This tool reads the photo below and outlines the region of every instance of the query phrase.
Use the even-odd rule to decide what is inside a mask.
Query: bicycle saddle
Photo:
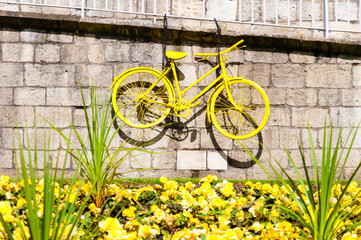
[[[176,59],[181,59],[187,56],[187,53],[183,52],[182,52],[166,51],[166,55],[169,59],[178,60]]]

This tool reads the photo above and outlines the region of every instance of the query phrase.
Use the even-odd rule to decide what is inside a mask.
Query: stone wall
[[[113,78],[127,69],[138,66],[148,66],[160,70],[162,63],[162,49],[161,38],[144,38],[145,32],[137,32],[137,27],[132,27],[133,31],[121,36],[106,34],[102,31],[81,31],[61,30],[57,27],[44,30],[40,27],[24,27],[24,23],[20,26],[3,26],[0,30],[0,149],[0,173],[15,174],[15,166],[12,139],[12,127],[19,126],[21,139],[26,139],[24,127],[28,127],[30,138],[34,138],[34,112],[37,117],[38,137],[40,149],[44,140],[42,129],[50,129],[44,118],[65,131],[69,131],[69,123],[73,122],[82,134],[86,134],[80,91],[78,81],[84,88],[84,92],[88,94],[90,82],[97,86],[102,96],[109,97],[111,92],[110,86]],[[289,160],[282,148],[286,147],[295,158],[297,165],[301,168],[301,160],[298,153],[298,141],[309,149],[307,125],[307,120],[311,127],[318,155],[321,153],[323,123],[333,121],[337,131],[342,125],[347,130],[361,119],[361,59],[357,51],[351,52],[356,45],[345,45],[341,43],[313,42],[305,42],[294,47],[294,39],[282,39],[283,45],[279,43],[280,39],[245,36],[246,43],[250,43],[246,49],[234,52],[229,56],[234,74],[253,80],[264,88],[270,100],[271,110],[269,122],[258,136],[242,141],[264,164],[276,158],[294,176]],[[125,139],[132,139],[125,146],[141,145],[154,153],[150,154],[133,153],[129,161],[124,162],[118,172],[122,172],[145,168],[151,169],[124,174],[128,177],[198,177],[210,174],[215,174],[222,178],[241,179],[263,179],[267,178],[259,166],[257,166],[235,141],[225,138],[206,121],[206,107],[203,102],[185,119],[168,119],[169,126],[143,130],[138,130],[122,126],[115,140],[114,147],[124,144]],[[205,34],[197,32],[183,32],[170,29],[168,50],[188,52],[188,57],[178,61],[178,66],[185,78],[180,81],[181,87],[186,86],[211,68],[209,64],[195,62],[193,55],[198,52],[215,52],[214,37],[193,40],[177,38],[180,34],[191,36]],[[346,179],[360,160],[361,146],[361,137],[359,133],[344,176]],[[57,149],[66,147],[63,140],[53,131],[51,144],[54,155],[58,153]],[[225,35],[222,43],[223,47],[229,46],[241,37]],[[206,80],[188,94],[192,96],[207,85]],[[75,167],[72,162],[67,165],[69,172]],[[118,119],[116,124],[122,125]],[[155,29],[148,29],[151,33]]]

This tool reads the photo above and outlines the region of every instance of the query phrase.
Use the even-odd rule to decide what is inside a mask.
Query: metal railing
[[[171,18],[192,19],[202,21],[212,20],[215,18],[219,21],[254,25],[284,27],[291,28],[317,30],[325,32],[323,36],[327,38],[330,32],[361,32],[361,0],[0,0],[0,9],[14,11],[38,11],[43,12],[42,8],[54,8],[53,13],[57,13],[57,9],[67,9],[72,12],[69,14],[77,14],[83,17],[99,16],[110,14],[108,17],[115,17],[122,18],[118,15],[116,16],[110,15],[113,13],[132,14],[136,17],[151,17],[156,21],[157,17],[161,17],[165,14]]]

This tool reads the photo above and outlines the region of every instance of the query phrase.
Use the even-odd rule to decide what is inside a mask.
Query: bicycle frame
[[[170,61],[170,67],[164,68],[162,74],[149,88],[143,95],[147,95],[152,89],[160,80],[164,76],[165,76],[172,70],[173,75],[175,82],[177,97],[176,99],[182,102],[184,93],[185,93],[208,76],[219,68],[221,68],[221,72],[220,76],[213,80],[211,84],[210,84],[204,89],[189,101],[189,105],[185,108],[190,108],[199,104],[200,103],[192,104],[196,101],[213,87],[218,84],[221,79],[223,79],[223,81],[226,86],[226,90],[232,104],[237,107],[236,103],[235,103],[230,91],[228,84],[228,78],[226,73],[224,61],[228,58],[223,59],[220,52],[219,55],[220,63],[214,67],[205,74],[198,79],[182,91],[181,91],[174,61],[172,58]],[[157,102],[159,104],[166,105],[164,106],[174,107],[174,105]],[[208,54],[214,56],[219,54]]]

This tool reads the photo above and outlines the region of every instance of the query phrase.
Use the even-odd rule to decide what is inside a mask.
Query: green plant
[[[71,129],[73,130],[80,145],[80,148],[76,147],[76,143],[71,138],[66,136],[63,132],[50,123],[51,126],[63,137],[67,144],[71,149],[70,153],[80,168],[80,174],[85,177],[92,184],[93,188],[91,195],[93,201],[97,208],[101,208],[106,200],[105,195],[106,187],[113,182],[114,177],[117,175],[117,170],[121,163],[126,160],[130,153],[135,150],[147,152],[138,148],[124,148],[125,142],[115,149],[112,149],[112,143],[114,140],[121,125],[112,134],[111,132],[116,116],[111,117],[111,105],[105,98],[102,104],[98,104],[98,99],[97,90],[93,85],[90,92],[90,107],[91,113],[90,117],[87,110],[87,106],[82,88],[80,86],[86,126],[87,132],[87,137],[82,137],[79,132],[73,124],[71,124]]]
[[[35,127],[34,150],[30,149],[30,139],[27,127],[25,132],[26,138],[26,144],[21,141],[20,133],[18,131],[18,149],[14,149],[14,153],[18,152],[15,157],[16,162],[20,161],[21,169],[21,175],[23,180],[26,204],[25,207],[25,213],[27,220],[27,224],[20,218],[19,213],[16,213],[18,224],[14,225],[5,221],[4,217],[0,214],[0,221],[4,228],[5,233],[10,240],[17,239],[47,240],[50,239],[76,239],[80,232],[83,226],[80,222],[80,218],[85,208],[84,204],[79,207],[75,206],[84,180],[79,183],[75,174],[72,179],[65,182],[69,183],[69,192],[74,194],[70,199],[71,194],[67,194],[61,187],[64,183],[64,178],[65,168],[67,161],[68,151],[67,149],[60,176],[58,175],[59,153],[55,162],[50,155],[50,137],[46,137],[46,132],[44,131],[45,138],[43,152],[43,173],[42,186],[41,190],[38,189],[39,183],[37,179],[38,169],[40,157],[38,151],[37,143],[36,116],[35,119]],[[83,199],[86,202],[90,194]]]
[[[321,169],[316,155],[316,151],[309,124],[308,128],[313,168],[311,172],[307,167],[306,162],[306,154],[303,148],[299,145],[299,150],[305,175],[305,179],[302,178],[301,174],[289,152],[285,149],[288,157],[297,176],[297,180],[293,180],[284,168],[280,164],[276,159],[276,162],[281,171],[277,170],[275,166],[270,163],[271,168],[278,179],[286,187],[292,198],[297,204],[299,210],[292,210],[283,206],[278,206],[286,213],[302,225],[305,230],[306,237],[309,234],[313,240],[328,240],[334,239],[347,230],[345,220],[351,218],[354,223],[350,224],[353,228],[361,224],[359,214],[361,210],[357,200],[360,192],[356,192],[352,193],[354,199],[346,198],[345,196],[361,166],[361,161],[356,167],[349,180],[344,182],[342,187],[339,185],[357,133],[359,126],[353,126],[347,135],[347,137],[342,145],[341,140],[343,129],[340,129],[335,145],[333,145],[333,126],[331,122],[327,132],[326,122],[324,126],[321,163]],[[252,154],[252,153],[241,144],[243,147],[260,166],[270,178],[272,178],[268,171],[262,165]],[[285,175],[288,181],[281,176],[281,172]],[[312,176],[316,181],[311,181]]]

